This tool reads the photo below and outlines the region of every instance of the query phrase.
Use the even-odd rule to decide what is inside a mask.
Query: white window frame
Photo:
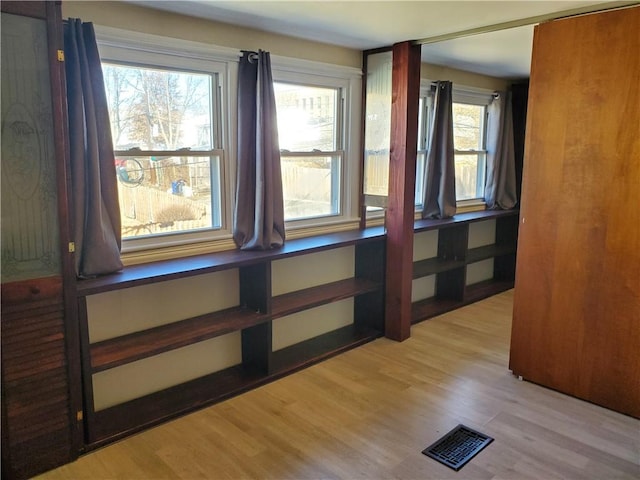
[[[476,105],[485,107],[485,113],[482,126],[482,141],[483,145],[481,150],[455,150],[455,154],[478,155],[478,162],[482,165],[478,165],[477,176],[480,189],[484,192],[484,187],[486,183],[487,137],[488,115],[488,107],[492,100],[494,92],[490,91],[465,87],[457,87],[454,84],[453,93],[453,103]],[[482,195],[469,199],[457,200],[456,202],[458,207],[477,205],[485,205],[483,193]]]
[[[206,241],[229,239],[231,235],[232,204],[230,200],[233,190],[232,179],[235,173],[234,153],[231,147],[234,143],[231,139],[231,123],[234,119],[231,114],[229,87],[237,77],[237,51],[232,52],[214,49],[198,43],[152,36],[112,28],[96,26],[96,37],[102,62],[201,73],[216,74],[219,91],[212,93],[218,96],[214,104],[218,104],[219,111],[212,113],[219,123],[218,142],[216,149],[222,151],[220,162],[220,217],[221,228],[129,239],[123,240],[122,252],[124,253],[190,244]]]
[[[219,148],[224,150],[221,171],[221,217],[222,229],[126,240],[122,243],[125,264],[129,253],[136,263],[165,258],[172,258],[203,252],[235,248],[232,238],[231,225],[235,199],[237,119],[237,79],[240,48],[230,48],[95,25],[96,36],[101,59],[107,61],[177,69],[217,73],[221,92],[220,98],[222,122]],[[278,81],[341,88],[343,105],[342,137],[344,154],[341,169],[341,196],[340,215],[291,221],[285,224],[290,238],[343,230],[357,227],[359,219],[358,207],[360,170],[359,166],[361,77],[362,71],[356,68],[279,56],[271,54],[273,80]]]
[[[359,159],[358,149],[360,136],[360,109],[359,100],[361,96],[361,72],[356,69],[282,57],[272,56],[272,71],[273,81],[313,87],[335,88],[340,92],[339,109],[336,113],[341,116],[336,131],[336,147],[341,153],[340,177],[338,214],[298,219],[286,221],[285,228],[290,231],[312,228],[332,227],[332,225],[349,224],[358,221]],[[291,152],[291,156],[299,156],[300,152]]]
[[[419,99],[419,103],[418,142],[416,160],[416,172],[415,205],[416,210],[421,211],[423,207],[424,189],[423,174],[430,145],[429,146],[433,109],[433,96],[431,93],[431,83],[421,82]]]
[[[430,145],[428,143],[430,139],[430,134],[433,111],[433,96],[431,90],[432,81],[423,79],[420,86],[420,97],[423,101],[423,110],[421,113],[422,122],[418,125],[419,130],[418,135],[418,154],[415,161],[419,162],[419,153],[424,153],[425,164]],[[453,85],[453,103],[458,103],[478,105],[488,107],[493,99],[494,91],[478,88]],[[484,153],[483,165],[478,168],[483,170],[482,180],[483,186],[486,181],[486,159],[487,151],[486,142],[488,119],[488,114],[485,114],[483,136],[484,150],[476,151],[455,151],[456,154],[471,154]],[[471,199],[456,200],[457,207],[480,206],[485,204],[483,196]],[[422,194],[424,187],[422,182],[423,178],[416,176],[416,210],[422,210],[421,198],[418,197],[418,193]],[[416,168],[416,172],[420,172],[420,167],[417,163]]]

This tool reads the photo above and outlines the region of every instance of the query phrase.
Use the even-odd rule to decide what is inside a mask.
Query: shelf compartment
[[[117,405],[95,413],[94,424],[89,434],[88,448],[92,450],[101,446],[199,408],[210,405],[257,387],[317,362],[373,340],[381,336],[381,332],[371,329],[363,329],[349,325],[273,353],[271,373],[266,375],[259,371],[238,365]]]
[[[351,349],[373,340],[381,336],[382,332],[368,328],[361,328],[352,324],[298,343],[272,353],[270,374],[278,376],[294,372],[301,369],[347,350]]]
[[[490,279],[484,281],[472,284],[465,287],[464,300],[464,304],[472,303],[477,301],[513,288],[514,284],[513,280],[506,280]]]
[[[463,302],[459,299],[431,297],[426,299],[414,302],[412,305],[412,312],[411,323],[414,324],[427,319],[447,312],[458,308],[463,305]]]
[[[256,325],[269,320],[268,316],[243,307],[234,307],[223,310],[156,327],[150,329],[95,343],[90,346],[91,364],[93,373],[99,372],[168,351]]]
[[[466,258],[466,263],[469,264],[496,257],[513,254],[517,250],[514,244],[492,244],[479,247],[468,250]]]
[[[272,309],[270,318],[274,319],[326,304],[342,300],[381,289],[381,284],[371,280],[353,277],[348,279],[333,282],[276,296],[272,300]]]
[[[194,410],[212,404],[254,388],[265,383],[271,379],[259,373],[244,368],[238,365],[172,387],[96,412],[94,426],[89,430],[88,449],[95,449],[105,444]]]
[[[436,257],[426,259],[413,262],[413,279],[415,279],[459,268],[465,265],[464,260],[454,259],[445,259]]]

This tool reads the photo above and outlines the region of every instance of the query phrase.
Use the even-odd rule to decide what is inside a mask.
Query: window
[[[456,195],[458,201],[465,200],[482,199],[484,194],[486,163],[485,135],[486,105],[479,105],[453,102],[453,123],[455,158]]]
[[[456,192],[456,198],[457,202],[481,201],[484,196],[486,169],[486,139],[487,107],[491,100],[491,94],[480,92],[458,89],[454,86],[452,112],[453,118],[454,149]],[[429,147],[429,141],[433,112],[432,106],[433,97],[429,87],[422,86],[420,98],[418,144],[416,171],[416,205],[420,206],[424,195],[423,191],[424,187],[423,178],[426,159]]]
[[[290,221],[325,216],[339,215],[341,207],[341,175],[344,153],[341,148],[342,141],[341,116],[341,89],[280,82],[274,82],[274,88],[276,101],[284,199],[285,220]]]
[[[421,206],[424,198],[424,172],[429,143],[429,136],[432,120],[431,116],[433,111],[433,97],[430,95],[421,95],[419,100],[418,121],[418,142],[416,164],[415,206]]]
[[[232,248],[231,229],[235,198],[237,76],[240,50],[104,27],[96,26],[112,125],[123,229],[123,251],[136,261],[174,257],[183,254]],[[285,201],[286,229],[297,230],[291,237],[354,227],[358,219],[359,156],[361,73],[359,69],[282,57],[272,56],[272,70],[276,92]]]
[[[218,84],[217,74],[171,70],[163,68],[104,62],[103,69],[115,152],[123,239],[129,239],[221,228],[221,175],[224,153],[220,146],[219,110],[216,99]]]

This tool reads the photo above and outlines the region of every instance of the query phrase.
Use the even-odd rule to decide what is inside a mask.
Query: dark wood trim
[[[413,249],[415,180],[418,125],[418,114],[420,71],[420,47],[407,41],[393,46],[391,133],[389,176],[389,196],[386,216],[387,242],[386,258],[385,335],[389,338],[400,341],[407,339],[410,335],[411,316],[412,260]]]
[[[383,46],[385,47],[381,47],[372,49],[364,50],[363,53],[364,56],[367,56],[379,53],[388,52],[393,50],[393,46]]]
[[[70,167],[68,141],[69,137],[67,108],[65,62],[58,59],[58,51],[64,51],[64,41],[61,2],[48,1],[46,7],[49,57],[51,77],[51,94],[53,102],[53,122],[55,151],[59,233],[62,270],[65,319],[65,347],[67,354],[67,364],[69,384],[69,423],[71,430],[71,451],[72,459],[77,458],[83,446],[82,435],[82,423],[77,420],[77,412],[83,411],[80,357],[80,335],[78,327],[78,320],[75,281],[75,255],[70,252],[69,244],[73,239],[73,225],[71,216]]]
[[[383,227],[369,227],[363,230],[355,230],[300,239],[289,240],[282,249],[258,252],[234,250],[219,252],[125,267],[124,271],[92,279],[78,279],[77,284],[77,296],[84,296],[143,285],[204,274],[234,268],[242,268],[273,260],[349,246],[385,240],[387,236]],[[447,219],[428,219],[412,221],[412,228],[417,232],[440,229],[452,226],[508,216],[518,216],[518,210],[487,210],[483,211],[463,213]]]
[[[82,431],[83,439],[83,446],[92,439],[90,437],[91,426],[95,424],[92,376],[93,372],[91,366],[91,346],[89,342],[89,337],[87,311],[86,297],[80,297],[77,299],[78,305],[78,324],[80,339],[81,380],[83,407],[83,418],[78,427]]]
[[[312,253],[384,239],[384,231],[382,227],[372,227],[365,230],[354,230],[287,241],[283,247],[277,250],[259,251],[247,251],[233,250],[213,253],[126,267],[122,272],[112,274],[92,279],[78,280],[77,285],[77,295],[83,296],[115,290],[204,274],[234,268],[238,268],[257,264],[262,262]]]
[[[449,226],[454,226],[460,224],[466,224],[505,217],[518,216],[520,212],[516,209],[510,210],[485,210],[473,212],[469,212],[457,214],[452,217],[445,219],[419,219],[414,221],[414,228],[416,233],[424,231],[439,229]]]
[[[7,13],[41,19],[46,19],[47,15],[47,3],[53,3],[58,4],[61,2],[31,1],[12,1],[2,0],[0,3],[0,9],[3,13]]]

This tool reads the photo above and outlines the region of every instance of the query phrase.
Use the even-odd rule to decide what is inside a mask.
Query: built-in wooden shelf
[[[261,373],[249,370],[238,365],[132,400],[93,413],[92,429],[89,433],[89,448],[94,449],[113,441],[196,409],[215,403],[265,383],[269,380]]]
[[[281,374],[300,369],[329,357],[370,341],[381,336],[382,332],[368,328],[359,328],[355,325],[349,325],[298,343],[272,353],[271,366],[273,374]]]
[[[242,364],[100,411],[87,411],[87,444],[90,449],[163,420],[252,388],[383,335],[384,260],[385,238],[383,227],[345,232],[289,241],[282,248],[268,251],[230,251],[127,267],[121,273],[79,281],[78,296],[82,322],[86,322],[86,296],[238,268],[238,287],[241,306],[213,312],[90,344],[86,335],[83,339],[83,375],[88,401],[91,405],[93,374],[236,331],[241,332]],[[272,262],[282,259],[351,246],[355,248],[353,277],[274,296],[271,291]],[[315,337],[275,352],[272,351],[271,322],[275,319],[353,297],[353,324]],[[87,324],[83,323],[82,330],[87,332]],[[304,274],[313,275],[313,270]]]
[[[278,249],[262,251],[246,251],[234,250],[198,255],[171,260],[166,260],[140,265],[127,266],[122,271],[108,275],[89,279],[82,279],[77,282],[77,293],[79,297],[115,290],[205,274],[228,269],[254,265],[283,258],[290,258],[294,256],[314,253],[327,250],[361,244],[373,241],[384,241],[385,235],[383,227],[372,227],[365,230],[355,230],[287,241],[283,247]]]
[[[417,261],[413,263],[413,278],[415,279],[451,270],[465,266],[465,261],[458,259],[444,259],[436,257]]]
[[[462,302],[454,299],[432,297],[412,303],[412,323],[417,323],[421,321],[447,312],[453,310],[462,306]]]
[[[494,244],[492,245],[482,246],[468,250],[466,258],[466,263],[469,264],[492,258],[515,253],[516,249],[516,244]]]
[[[99,411],[87,408],[85,421],[86,447],[92,449],[168,419],[248,390],[384,335],[385,250],[386,237],[383,227],[370,228],[289,241],[280,249],[265,251],[229,251],[126,267],[120,273],[78,281],[77,292],[81,324],[83,356],[83,380],[88,406],[93,404],[93,375],[104,371],[233,332],[241,332],[242,362],[238,365]],[[438,230],[438,256],[413,263],[413,279],[435,274],[436,295],[432,298],[416,302],[411,306],[413,323],[454,309],[512,286],[518,221],[517,211],[486,211],[458,215],[448,220],[416,220],[415,231]],[[213,312],[90,344],[88,338],[86,296],[238,268],[238,288],[241,306]],[[350,246],[354,248],[354,277],[272,296],[272,261]],[[272,350],[272,320],[353,297],[353,323],[276,351]],[[496,218],[496,244],[468,249],[468,228],[470,223]],[[468,264],[495,257],[494,279],[465,287]]]
[[[465,286],[465,303],[471,303],[510,289],[513,288],[514,284],[513,280],[506,280],[491,279]]]
[[[473,212],[457,215],[452,218],[443,220],[417,220],[415,226],[415,232],[438,229],[438,256],[413,262],[413,279],[435,275],[435,293],[434,297],[414,302],[412,306],[412,324],[421,321],[498,293],[513,287],[514,282],[517,235],[519,223],[518,210],[493,210],[481,212]],[[495,233],[496,243],[468,249],[469,225],[473,222],[496,220]],[[466,270],[469,265],[491,258],[495,259],[493,270],[493,278],[471,285],[466,285]]]
[[[272,308],[270,316],[273,319],[293,314],[303,310],[342,300],[366,293],[382,289],[382,283],[360,278],[350,278],[289,293],[277,296],[272,299]]]
[[[444,219],[419,219],[414,221],[414,233],[431,230],[438,230],[459,225],[467,225],[471,223],[504,217],[517,217],[519,213],[518,210],[484,210],[457,214],[452,217]]]
[[[93,373],[102,371],[151,356],[255,325],[270,320],[267,315],[242,307],[236,307],[164,325],[91,344],[90,349],[91,364]]]

